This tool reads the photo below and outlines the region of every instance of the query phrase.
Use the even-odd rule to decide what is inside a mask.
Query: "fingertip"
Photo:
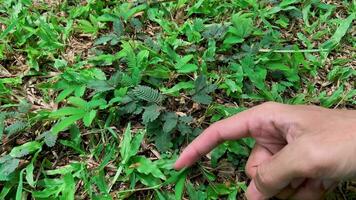
[[[182,153],[176,161],[173,166],[174,169],[176,170],[180,170],[186,167],[189,167],[191,165],[189,160],[191,159],[187,159],[184,150]]]
[[[178,160],[174,163],[173,168],[176,170],[180,170],[184,167],[178,162],[180,160]]]
[[[245,194],[246,198],[249,200],[266,200],[267,198],[260,192],[258,190],[254,182],[254,180],[252,180],[249,185]]]

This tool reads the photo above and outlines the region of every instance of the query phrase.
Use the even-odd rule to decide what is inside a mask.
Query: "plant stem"
[[[325,52],[329,50],[327,49],[312,49],[296,50],[281,50],[265,49],[260,49],[259,52],[266,53],[270,52],[283,53],[308,53],[321,52]]]

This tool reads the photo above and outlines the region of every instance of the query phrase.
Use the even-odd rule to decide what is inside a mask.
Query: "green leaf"
[[[247,148],[242,145],[241,145],[239,141],[229,141],[227,142],[226,143],[227,147],[229,151],[235,153],[237,155],[247,156],[246,157],[250,154],[248,153],[250,153]]]
[[[217,167],[218,162],[218,158],[219,160],[225,153],[227,149],[227,146],[224,144],[220,144],[219,146],[212,151],[211,156],[211,163],[213,167]]]
[[[137,86],[133,91],[132,89],[131,94],[137,98],[141,100],[147,101],[147,102],[159,104],[163,101],[164,97],[156,90],[151,88],[152,87],[144,86]]]
[[[284,0],[278,5],[281,7],[285,7],[289,5],[298,3],[301,1],[299,0]]]
[[[180,82],[172,87],[173,88],[167,89],[165,89],[165,88],[161,90],[163,93],[164,94],[168,94],[177,96],[179,91],[183,89],[193,89],[194,87],[194,83],[191,81],[187,81],[189,82]]]
[[[165,152],[167,151],[173,146],[172,142],[172,138],[171,133],[167,132],[159,131],[157,129],[157,136],[155,138],[155,144],[157,148],[160,152]]]
[[[4,30],[2,32],[0,35],[0,40],[4,40],[2,39],[5,38],[6,35],[13,31],[19,22],[18,23],[18,19],[14,20],[13,20],[11,24]]]
[[[18,166],[21,160],[13,158],[9,157],[11,158],[4,162],[0,162],[0,181],[5,181],[9,180],[9,175],[13,172],[15,171]]]
[[[0,195],[0,199],[5,199],[5,198],[9,193],[15,185],[15,183],[10,181],[8,181],[3,185]],[[1,172],[0,175],[0,179],[2,182],[1,176]]]
[[[172,112],[168,112],[167,114],[166,112],[163,118],[165,122],[164,123],[163,127],[163,131],[167,133],[173,130],[177,125],[178,121],[178,117],[176,113]]]
[[[124,26],[122,22],[118,17],[113,23],[113,30],[116,36],[116,37],[120,37],[124,35]]]
[[[42,144],[36,141],[31,141],[33,142],[28,142],[20,146],[15,147],[11,150],[10,155],[11,156],[15,158],[20,158],[26,155],[31,154],[31,153],[40,149],[41,149],[42,145]]]
[[[198,190],[196,191],[192,183],[188,182],[187,182],[186,186],[188,195],[189,197],[189,199],[200,200],[206,200],[207,198],[207,194],[203,191]]]
[[[192,98],[192,100],[196,102],[201,104],[208,105],[212,102],[212,97],[206,94],[199,94],[201,93],[194,95]]]
[[[87,85],[88,88],[96,90],[98,92],[103,92],[107,91],[114,90],[116,86],[115,85],[111,85],[110,82],[109,82],[105,80],[92,80],[94,81],[90,81]]]
[[[51,130],[52,134],[57,134],[62,131],[63,131],[69,127],[78,120],[84,117],[84,114],[80,114],[78,115],[74,115],[64,118],[56,124],[53,126]]]
[[[16,200],[22,200],[23,183],[23,176],[24,170],[25,169],[21,170],[19,177],[19,180],[16,193]]]
[[[45,171],[45,174],[48,175],[64,175],[70,173],[71,173],[77,169],[78,167],[76,163],[71,163],[73,164],[63,166],[63,167],[58,168],[53,170],[49,170]]]
[[[79,28],[82,32],[87,33],[95,34],[99,31],[98,27],[94,25],[90,22],[86,20],[78,20],[78,30]]]
[[[36,183],[33,178],[34,176],[33,171],[34,173],[34,164],[36,161],[38,156],[41,151],[41,148],[40,151],[39,149],[31,160],[30,164],[26,166],[25,171],[26,171],[26,175],[25,177],[27,182],[30,186],[34,188],[36,184]]]
[[[70,104],[71,104],[77,107],[82,108],[86,106],[87,105],[87,101],[84,100],[78,97],[70,97],[68,100]]]
[[[353,13],[348,17],[340,21],[340,25],[339,26],[332,37],[327,41],[321,45],[323,49],[333,49],[336,45],[340,43],[341,39],[344,37],[352,23],[355,18],[356,14],[354,13]]]
[[[76,186],[74,178],[72,174],[68,173],[69,174],[64,175],[63,179],[64,183],[62,193],[62,195],[60,199],[65,200],[74,200],[75,198],[75,193],[76,189],[75,185]]]
[[[71,94],[73,93],[76,88],[74,87],[69,87],[71,88],[64,89],[64,90],[60,92],[55,101],[57,103],[61,102]]]
[[[96,99],[92,100],[85,105],[85,110],[89,111],[90,110],[94,109],[98,107],[101,108],[106,106],[107,104],[106,100],[105,100],[101,98],[100,99]]]
[[[143,123],[147,124],[148,122],[152,122],[158,118],[160,114],[161,110],[161,107],[157,106],[159,105],[154,104],[153,105],[146,107],[142,117],[143,121]]]
[[[195,80],[195,91],[193,94],[193,98],[192,98],[195,102],[208,105],[212,102],[212,97],[208,94],[216,90],[216,85],[211,85],[207,84],[207,80],[206,76],[202,75]]]
[[[88,113],[86,113],[83,119],[84,124],[87,128],[88,127],[92,124],[92,122],[96,116],[97,112],[96,110],[92,110]]]
[[[180,73],[185,74],[195,72],[198,70],[198,66],[194,64],[186,64],[184,65],[179,68],[177,68],[177,72]]]
[[[121,162],[124,164],[126,164],[128,160],[129,160],[131,156],[129,152],[130,152],[131,147],[130,144],[132,139],[131,128],[131,124],[129,123],[126,128],[125,130],[123,139],[120,145],[120,153],[122,160]]]
[[[5,128],[5,114],[1,113],[0,114],[0,144],[2,144],[3,133]]]
[[[16,121],[16,122],[5,128],[5,132],[10,136],[14,134],[18,133],[23,130],[27,127],[27,123],[26,123],[22,121]]]
[[[141,156],[137,156],[133,158],[132,163],[134,163],[137,171],[143,174],[148,175],[150,174],[157,178],[159,178],[163,180],[167,180],[165,176],[157,166],[152,161],[145,157]]]
[[[337,90],[333,92],[334,93],[330,96],[326,96],[325,93],[322,93],[320,99],[320,101],[321,105],[328,108],[335,104],[336,104],[343,98],[344,88],[343,86],[340,86]]]
[[[175,186],[175,200],[181,200],[183,196],[185,184],[187,174],[186,172],[182,174],[178,180]]]
[[[53,133],[49,131],[50,132],[45,133],[44,137],[44,141],[45,143],[48,147],[52,147],[55,146],[58,136],[58,134],[53,134]]]
[[[246,37],[248,37],[251,33],[253,29],[253,23],[252,19],[240,14],[236,14],[232,16],[232,20],[233,26],[229,27],[226,38],[225,37],[224,44],[231,45],[239,43],[242,43]]]
[[[85,110],[81,109],[83,108],[67,107],[63,107],[65,108],[62,108],[56,111],[52,112],[49,116],[49,117],[54,118],[60,118],[71,115],[83,115],[85,114]]]
[[[144,136],[144,132],[139,132],[133,137],[132,138],[131,129],[131,124],[129,123],[124,133],[124,137],[120,145],[120,153],[122,160],[122,164],[126,164],[132,156],[136,155],[139,149]]]

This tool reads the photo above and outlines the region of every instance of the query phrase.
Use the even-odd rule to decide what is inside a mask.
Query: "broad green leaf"
[[[104,169],[109,162],[111,161],[114,156],[116,152],[114,147],[116,146],[112,145],[108,145],[105,149],[105,155],[102,160],[102,161],[97,169],[99,171],[104,170]]]
[[[85,114],[85,110],[81,109],[83,108],[67,107],[63,107],[65,108],[62,108],[56,111],[52,112],[49,116],[52,118],[60,118],[71,115],[83,115]]]
[[[177,200],[181,200],[183,196],[185,184],[187,174],[186,172],[182,174],[178,180],[175,186],[175,199]]]
[[[279,5],[280,7],[284,7],[292,4],[298,3],[301,1],[299,0],[283,0]]]
[[[50,170],[46,170],[44,173],[47,175],[63,175],[70,174],[75,171],[79,169],[80,167],[81,166],[77,164],[79,163],[73,163],[59,168],[58,169]]]
[[[101,98],[100,99],[96,99],[92,100],[85,105],[85,109],[87,110],[91,110],[97,108],[97,107],[101,108],[106,106],[107,104],[106,100],[105,100]]]
[[[212,103],[212,97],[206,94],[200,94],[200,93],[195,95],[192,97],[192,101],[193,100],[198,103],[208,105],[211,103]]]
[[[166,180],[166,178],[164,174],[161,171],[152,161],[145,157],[141,156],[137,156],[133,158],[132,162],[137,166],[136,169],[139,172],[147,175],[152,174],[154,177],[159,178],[163,180]]]
[[[163,131],[167,133],[171,131],[176,127],[178,122],[178,118],[177,114],[173,112],[169,112],[164,115],[164,122],[165,120],[163,127]]]
[[[107,186],[105,175],[104,170],[101,170],[97,175],[93,177],[92,181],[93,181],[100,191],[100,192],[105,194],[106,192],[107,194],[108,188],[108,184]]]
[[[21,171],[19,175],[19,180],[16,193],[16,200],[22,200],[23,184],[23,177],[24,169],[22,170]]]
[[[62,131],[63,131],[68,128],[73,124],[80,119],[84,117],[84,114],[80,114],[78,115],[74,115],[64,118],[54,125],[51,130],[52,134],[57,134]]]
[[[225,153],[227,149],[227,145],[224,143],[225,144],[221,144],[216,148],[212,151],[211,156],[211,162],[213,167],[217,167],[218,163],[218,159],[220,159]]]
[[[2,188],[0,195],[0,199],[5,199],[5,198],[11,190],[15,185],[15,183],[13,182],[7,181]],[[1,173],[0,175],[0,181],[1,179]]]
[[[162,94],[178,95],[177,93],[181,91],[179,90],[188,89],[192,89],[194,88],[194,84],[193,81],[190,81],[186,82],[180,82],[172,87],[168,89],[164,88],[160,90],[164,93]]]
[[[353,13],[348,17],[340,21],[340,25],[339,26],[332,37],[327,41],[321,45],[323,49],[331,49],[335,47],[341,40],[345,35],[352,23],[355,18],[356,14],[354,13]]]
[[[184,74],[189,73],[196,72],[198,70],[198,66],[194,64],[186,64],[184,65],[179,68],[177,68],[177,72],[180,73]]]
[[[8,176],[15,171],[18,166],[21,160],[13,158],[10,157],[10,159],[2,163],[0,163],[0,181],[6,181],[10,178]]]
[[[98,92],[102,92],[109,91],[115,89],[116,86],[115,85],[111,85],[110,82],[109,82],[105,80],[92,80],[94,81],[90,81],[87,86],[88,88],[96,90]]]
[[[150,106],[146,107],[142,117],[143,121],[143,123],[147,124],[148,122],[152,122],[158,118],[160,114],[161,110],[161,109],[158,105],[154,104],[153,104]]]
[[[77,107],[82,108],[86,106],[87,105],[87,101],[84,100],[78,97],[70,97],[68,100],[70,104],[71,104]]]
[[[122,163],[124,164],[129,160],[130,156],[129,151],[130,153],[130,144],[132,139],[131,128],[131,124],[129,123],[126,128],[124,133],[124,137],[120,145],[120,154],[122,159]]]
[[[49,131],[43,134],[45,134],[44,136],[44,140],[45,144],[49,147],[53,147],[56,143],[58,136],[58,134],[53,134],[53,133]]]
[[[82,32],[87,33],[96,34],[99,30],[97,26],[86,20],[78,20],[78,30],[79,28]]]
[[[23,130],[26,129],[27,125],[28,124],[22,121],[15,121],[14,123],[6,127],[4,131],[6,132],[8,137],[14,134],[18,133]]]
[[[328,108],[335,104],[337,104],[341,99],[342,101],[344,91],[344,87],[342,86],[335,90],[331,96],[326,96],[324,92],[320,95],[325,95],[320,97],[320,101],[321,105]]]
[[[28,142],[20,146],[15,147],[11,150],[10,155],[15,158],[20,158],[26,155],[31,154],[31,153],[40,149],[41,149],[42,145],[42,144],[36,141],[31,141],[33,142]]]
[[[58,96],[57,97],[55,102],[57,103],[61,102],[71,94],[73,93],[76,88],[74,87],[70,87],[72,88],[68,88],[60,92]]]
[[[40,152],[41,152],[41,148],[40,150],[36,152],[34,156],[31,160],[30,164],[26,166],[25,170],[26,174],[25,177],[27,182],[30,186],[34,188],[36,184],[36,182],[34,180],[34,165]]]
[[[92,124],[92,122],[96,116],[97,112],[96,110],[91,110],[88,114],[87,112],[83,118],[83,121],[85,126],[88,127]]]
[[[5,36],[9,34],[9,33],[13,31],[19,22],[18,23],[18,19],[17,19],[13,21],[12,22],[8,27],[7,25],[7,27],[0,35],[0,40],[4,40],[2,39],[6,37]]]
[[[0,144],[2,144],[2,140],[3,136],[2,138],[4,132],[5,126],[5,122],[4,124],[5,120],[5,115],[1,113],[0,114]]]
[[[64,183],[62,193],[61,200],[74,200],[75,198],[76,184],[74,178],[72,174],[68,173],[69,174],[65,174],[63,178]]]

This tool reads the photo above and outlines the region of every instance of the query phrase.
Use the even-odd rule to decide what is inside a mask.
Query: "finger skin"
[[[248,161],[247,161],[245,170],[249,178],[254,179],[256,175],[257,168],[260,164],[269,160],[270,160],[273,155],[269,150],[262,146],[257,143],[256,143],[250,154]]]
[[[321,180],[312,180],[310,179],[306,181],[290,199],[293,200],[319,200],[323,199],[323,197],[326,191],[323,186]]]
[[[193,165],[198,159],[209,152],[216,146],[226,140],[234,140],[246,137],[254,137],[258,146],[250,158],[246,170],[248,174],[253,180],[248,188],[246,195],[248,199],[255,200],[267,199],[276,195],[282,195],[284,199],[291,195],[296,199],[320,199],[325,189],[310,189],[319,184],[315,181],[326,179],[337,181],[348,178],[354,178],[356,173],[356,163],[354,157],[356,138],[356,111],[347,111],[343,110],[337,111],[314,106],[293,106],[271,103],[258,106],[216,123],[209,127],[184,150],[175,164],[175,169],[179,169]],[[304,184],[304,180],[311,183]],[[271,152],[270,156],[267,151]]]
[[[294,143],[285,147],[271,158],[269,161],[262,163],[258,166],[256,175],[255,179],[255,183],[258,190],[266,197],[272,197],[276,195],[289,185],[291,184],[291,182],[299,177],[303,177],[303,171],[302,171],[304,163],[303,156],[301,152],[297,151],[299,146]]]
[[[257,143],[266,143],[266,141],[274,140],[268,148],[273,153],[278,152],[286,143],[285,135],[281,134],[285,131],[280,131],[280,129],[286,129],[286,126],[280,124],[277,126],[274,124],[280,122],[285,123],[289,121],[291,117],[286,117],[291,114],[290,110],[294,107],[277,103],[269,102],[242,112],[236,115],[221,121],[215,123],[207,129],[190,144],[186,148],[181,154],[173,167],[178,170],[192,165],[201,157],[205,155],[222,142],[228,140],[236,140],[247,137],[252,137],[256,139]]]
[[[245,195],[248,200],[266,200],[267,198],[261,193],[260,193],[255,184],[254,180],[252,180],[249,185],[245,194]]]
[[[199,158],[208,153],[215,147],[225,140],[231,140],[243,138],[249,136],[249,127],[248,129],[249,122],[252,118],[253,110],[248,110],[227,119],[218,122],[213,124],[207,129],[190,144],[181,154],[179,158],[176,162],[174,166],[175,169],[179,170],[185,167],[188,167],[194,164]]]

